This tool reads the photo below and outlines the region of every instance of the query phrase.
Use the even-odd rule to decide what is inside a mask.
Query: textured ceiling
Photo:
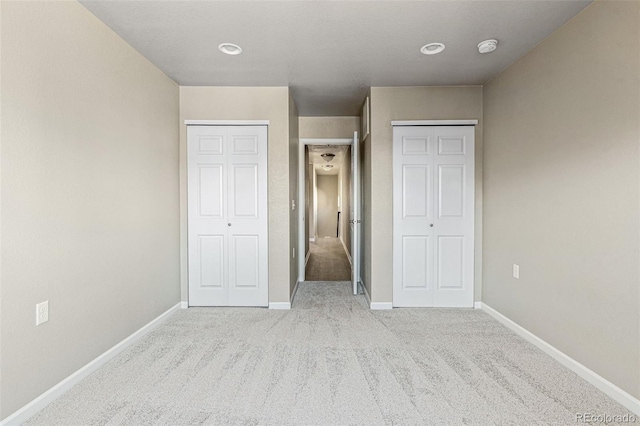
[[[290,86],[301,116],[326,116],[357,115],[369,86],[456,85],[476,85],[483,84],[527,52],[591,2],[582,0],[526,1],[238,1],[91,1],[80,2],[89,10],[180,85],[253,86]],[[499,49],[493,53],[482,55],[477,52],[477,43],[488,38],[499,39]],[[445,52],[427,57],[419,52],[420,46],[430,42],[446,43]],[[223,42],[237,43],[244,51],[240,56],[226,56],[216,49]]]

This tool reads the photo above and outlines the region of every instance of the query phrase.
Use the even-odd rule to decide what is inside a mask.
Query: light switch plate
[[[519,279],[519,265],[515,264],[513,264],[513,276],[514,278]]]

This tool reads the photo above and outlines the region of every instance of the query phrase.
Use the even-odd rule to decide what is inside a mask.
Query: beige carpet
[[[193,308],[177,312],[169,320],[32,418],[28,425],[267,425],[573,425],[576,413],[625,414],[626,410],[481,311],[442,309],[397,309],[390,311],[369,311],[362,296],[349,295],[349,282],[301,283],[292,311],[274,311],[258,308]]]
[[[310,242],[310,256],[305,269],[305,281],[347,281],[351,279],[351,266],[341,241],[337,238],[317,238],[314,242]]]

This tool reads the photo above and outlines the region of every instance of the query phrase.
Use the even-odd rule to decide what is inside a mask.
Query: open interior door
[[[358,294],[358,283],[360,275],[360,243],[361,223],[360,180],[359,147],[358,132],[354,132],[351,154],[351,191],[350,216],[351,238],[352,278],[353,295]]]

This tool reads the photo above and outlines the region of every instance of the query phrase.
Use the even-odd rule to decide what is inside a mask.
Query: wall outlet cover
[[[48,301],[44,301],[36,305],[36,324],[37,326],[42,324],[48,321],[49,319],[49,308]]]

